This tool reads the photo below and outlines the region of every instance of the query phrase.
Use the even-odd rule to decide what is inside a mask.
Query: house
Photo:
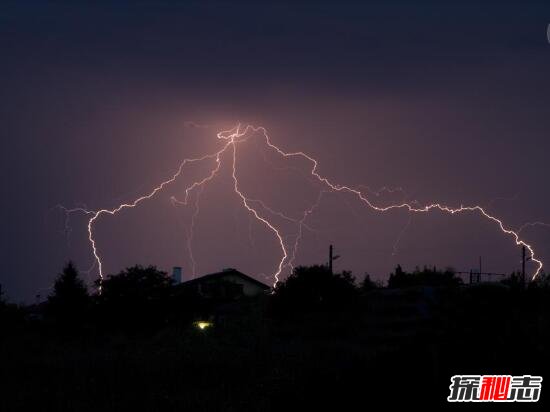
[[[205,298],[226,299],[237,299],[243,297],[252,297],[268,293],[271,288],[267,285],[233,268],[229,268],[219,272],[205,275],[182,283],[176,286],[179,289],[188,291],[190,290]]]

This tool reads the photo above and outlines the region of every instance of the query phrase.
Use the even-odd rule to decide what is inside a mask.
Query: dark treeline
[[[270,293],[255,297],[208,298],[174,284],[169,276],[155,267],[132,266],[95,284],[89,291],[72,263],[68,263],[56,279],[52,293],[45,302],[24,307],[8,303],[0,292],[0,378],[3,383],[0,395],[0,410],[26,410],[33,408],[61,411],[176,410],[270,411],[285,408],[337,408],[341,410],[390,404],[446,406],[450,377],[455,374],[521,374],[546,375],[550,359],[545,347],[550,343],[550,284],[544,275],[524,286],[517,273],[500,282],[464,284],[452,269],[418,268],[409,273],[397,266],[385,286],[366,275],[360,283],[349,272],[333,273],[325,266],[299,267]],[[207,329],[197,328],[197,320],[210,323]],[[544,389],[540,404],[544,404]]]

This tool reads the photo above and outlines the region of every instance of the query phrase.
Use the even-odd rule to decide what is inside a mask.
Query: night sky
[[[98,2],[27,2],[0,4],[0,109],[2,153],[2,222],[0,282],[10,300],[32,302],[38,293],[44,298],[65,261],[72,258],[83,272],[94,262],[87,239],[86,216],[75,214],[67,221],[56,205],[111,208],[144,194],[174,173],[183,158],[201,156],[219,149],[216,132],[239,122],[267,127],[273,143],[288,151],[302,150],[319,160],[319,172],[334,182],[363,189],[377,205],[402,200],[403,192],[375,194],[367,188],[398,187],[421,204],[436,201],[454,206],[480,204],[514,229],[529,221],[549,221],[548,152],[550,148],[550,46],[545,32],[550,21],[550,2],[474,2],[261,2]],[[475,214],[451,216],[436,212],[411,217],[404,210],[382,214],[368,209],[348,194],[326,194],[307,222],[314,231],[305,231],[296,264],[325,263],[330,242],[342,257],[334,263],[337,270],[350,269],[361,280],[365,272],[382,281],[399,262],[408,270],[425,264],[467,270],[477,267],[481,255],[484,270],[507,273],[520,268],[520,249],[491,222]],[[196,192],[189,207],[174,207],[169,198],[181,196],[187,183],[208,172],[207,164],[189,169],[179,181],[135,209],[99,219],[94,231],[107,273],[114,273],[131,264],[154,264],[167,271],[182,265],[186,277],[191,273],[187,242]],[[214,182],[202,190],[193,243],[198,275],[233,266],[269,284],[281,254],[273,234],[244,210],[233,191],[228,161]],[[317,198],[319,188],[308,180],[308,162],[283,160],[264,147],[258,137],[239,147],[239,178],[244,192],[295,218]],[[550,228],[538,226],[521,233],[544,262],[550,263]],[[297,228],[280,222],[284,236],[292,236]],[[98,274],[94,269],[84,277],[91,283]],[[210,127],[190,127],[190,122]]]

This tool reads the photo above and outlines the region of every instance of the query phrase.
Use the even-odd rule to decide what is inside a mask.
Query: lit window
[[[194,324],[196,327],[202,330],[206,329],[213,326],[213,322],[205,321],[196,321]]]

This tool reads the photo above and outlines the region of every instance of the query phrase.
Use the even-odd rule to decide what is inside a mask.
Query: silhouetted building
[[[237,299],[241,297],[251,297],[265,294],[271,290],[269,286],[233,268],[229,268],[219,272],[210,274],[181,283],[177,288],[188,290],[192,290],[202,297],[220,299]]]

